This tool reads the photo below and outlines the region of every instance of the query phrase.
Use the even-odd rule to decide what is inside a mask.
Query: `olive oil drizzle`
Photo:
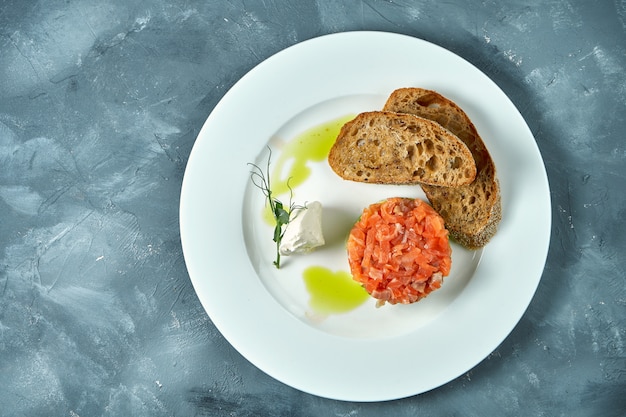
[[[285,144],[274,164],[270,177],[273,195],[279,195],[292,192],[309,178],[311,174],[310,163],[325,162],[342,126],[348,121],[354,118],[354,115],[346,115],[307,130]],[[303,272],[303,279],[310,298],[309,305],[316,313],[325,315],[346,313],[358,307],[368,299],[369,295],[360,284],[353,280],[351,274],[345,271],[333,271],[323,266],[308,266]],[[274,220],[271,210],[265,209],[263,217],[271,224]]]
[[[306,181],[309,177],[311,173],[309,162],[322,162],[327,159],[329,152],[335,141],[341,127],[355,116],[349,115],[322,124],[305,131],[286,144],[275,163],[273,168],[271,181],[274,186],[274,194],[279,195],[289,192],[289,188],[294,189]],[[285,170],[285,166],[290,162],[292,162],[284,177],[281,177],[281,173]],[[289,180],[289,186],[286,184]]]
[[[369,294],[365,290],[360,284],[353,280],[350,273],[343,271],[334,272],[327,268],[320,266],[310,266],[303,273],[303,278],[310,297],[309,305],[316,312],[320,314],[336,314],[345,313],[354,309],[361,305],[369,298]]]

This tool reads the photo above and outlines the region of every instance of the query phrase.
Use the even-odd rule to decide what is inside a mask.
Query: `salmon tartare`
[[[440,287],[443,281],[443,277],[449,274],[451,266],[451,249],[443,218],[427,203],[419,199],[394,197],[371,205],[363,210],[362,215],[350,232],[347,244],[349,264],[353,278],[362,285],[367,292],[378,301],[377,305],[402,303],[409,304],[418,301]]]

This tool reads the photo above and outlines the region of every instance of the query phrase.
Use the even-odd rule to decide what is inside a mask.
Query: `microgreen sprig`
[[[294,210],[306,208],[306,206],[297,206],[292,201],[293,191],[289,185],[289,179],[287,182],[287,186],[290,192],[289,204],[287,207],[279,200],[273,196],[270,181],[271,148],[268,147],[269,153],[265,172],[257,165],[253,163],[248,163],[252,168],[250,175],[252,183],[263,192],[270,207],[275,223],[273,236],[273,240],[276,244],[276,258],[273,263],[279,270],[281,261],[280,250],[281,242],[285,232],[285,229],[291,220],[291,216],[294,212]]]

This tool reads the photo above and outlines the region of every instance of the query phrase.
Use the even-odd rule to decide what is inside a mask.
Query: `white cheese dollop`
[[[322,231],[322,207],[321,203],[317,201],[307,203],[306,208],[296,209],[294,216],[287,225],[279,248],[280,254],[287,256],[293,254],[309,252],[315,248],[324,245],[325,243]]]

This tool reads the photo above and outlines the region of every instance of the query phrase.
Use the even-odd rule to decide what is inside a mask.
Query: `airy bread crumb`
[[[440,187],[422,184],[422,188],[433,207],[440,213],[444,220],[452,238],[467,248],[476,249],[482,247],[493,237],[502,218],[502,212],[500,191],[495,165],[485,145],[472,122],[463,110],[453,102],[435,91],[418,88],[404,88],[393,91],[382,110],[416,115],[436,122],[460,138],[469,148],[475,161],[477,170],[476,178],[472,183],[457,187]]]
[[[392,184],[427,184],[435,186],[455,187],[468,184],[474,181],[476,174],[476,166],[471,152],[463,141],[437,123],[418,116],[388,112],[373,111],[361,113],[343,126],[329,154],[329,163],[332,169],[344,179],[361,182]]]

